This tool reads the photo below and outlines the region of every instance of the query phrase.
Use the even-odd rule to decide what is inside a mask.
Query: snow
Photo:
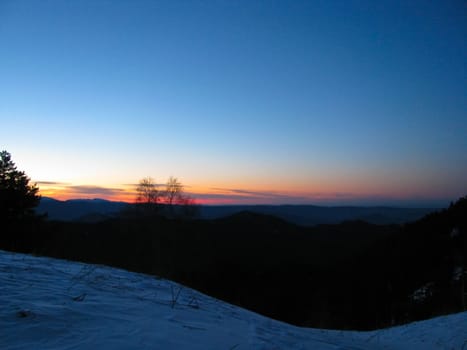
[[[379,349],[467,349],[467,312],[437,318],[394,328],[370,332],[326,330],[297,327],[271,319],[226,303],[170,281],[118,269],[0,251],[0,349],[204,349],[268,349],[362,350]]]
[[[430,282],[416,290],[410,295],[410,298],[415,302],[421,302],[425,300],[433,295],[433,289],[434,283]]]

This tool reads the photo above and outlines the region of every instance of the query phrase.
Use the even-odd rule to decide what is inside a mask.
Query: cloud
[[[200,192],[186,188],[186,194],[193,198],[200,204],[249,205],[258,205],[262,204],[269,205],[298,205],[302,204],[329,205],[380,205],[384,204],[401,205],[408,205],[404,201],[379,194],[356,195],[355,193],[343,192],[312,192],[300,193],[294,192],[260,191],[249,190],[238,188],[228,188],[212,187]],[[59,199],[98,198],[130,202],[134,201],[136,194],[136,188],[137,184],[128,184],[122,185],[122,188],[95,186],[89,185],[72,185],[68,183],[51,181],[38,181],[37,185],[43,185],[40,189],[42,196]],[[421,201],[409,203],[412,206]]]
[[[36,183],[37,185],[54,186],[66,186],[71,184],[69,183],[62,182],[48,181],[37,181],[33,183]]]
[[[101,197],[115,197],[126,193],[126,191],[122,189],[116,188],[111,188],[95,186],[78,185],[74,186],[66,186],[66,190],[69,194]]]
[[[43,187],[39,187],[41,195],[47,197],[52,197],[58,199],[64,199],[97,198],[113,200],[120,200],[131,201],[134,196],[133,191],[129,191],[121,188],[112,188],[99,186],[81,185],[72,185],[68,183],[48,181],[41,181],[37,183]]]
[[[375,203],[383,203],[388,197],[374,195],[358,196],[354,193],[346,192],[312,192],[300,193],[288,192],[266,191],[256,191],[233,188],[228,188],[210,187],[208,193],[191,193],[191,195],[202,203],[211,204],[264,204],[285,205],[304,204],[308,205],[312,204],[321,205],[361,205]]]
[[[131,183],[129,184],[122,184],[122,186],[130,188],[135,188],[139,186],[139,183]],[[159,183],[155,183],[155,186],[158,187],[162,187],[166,185],[167,184]]]
[[[236,196],[250,196],[257,197],[270,198],[274,198],[279,195],[280,196],[282,195],[274,193],[273,192],[263,191],[255,191],[239,189],[225,188],[210,188],[210,190],[212,190],[222,192],[225,194],[228,194]]]
[[[235,188],[222,188],[215,187],[208,189],[214,192],[204,193],[190,193],[193,197],[203,203],[210,204],[303,204],[311,202],[311,197],[306,196],[268,191],[254,191]]]

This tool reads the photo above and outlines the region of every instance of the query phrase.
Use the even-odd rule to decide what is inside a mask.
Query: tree
[[[137,190],[136,207],[138,209],[146,215],[149,214],[153,215],[154,213],[171,218],[192,218],[196,216],[198,212],[198,207],[194,199],[184,194],[183,191],[184,186],[182,184],[177,178],[171,176],[166,182],[164,190],[159,190],[157,185],[151,177],[147,177],[140,180]]]
[[[38,194],[39,189],[36,184],[30,184],[30,178],[22,171],[17,170],[15,163],[11,159],[11,155],[6,151],[0,151],[0,217],[9,220],[18,220],[34,216],[34,208],[40,203],[40,197]]]
[[[153,178],[149,177],[141,179],[136,190],[137,194],[136,203],[141,205],[148,210],[155,211],[159,202],[160,196],[160,192],[157,188],[157,186]]]
[[[184,194],[184,187],[180,181],[176,178],[171,176],[167,181],[164,193],[165,202],[168,206],[168,213],[167,213],[170,217],[187,218],[194,218],[198,213],[198,206],[193,198],[189,196]]]
[[[178,179],[171,176],[166,183],[165,194],[166,203],[170,205],[171,207],[174,203],[174,199],[176,201],[181,199],[182,197],[183,190],[183,186],[178,180]]]

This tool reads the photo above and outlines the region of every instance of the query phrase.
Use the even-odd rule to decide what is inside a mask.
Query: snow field
[[[0,349],[201,349],[223,349],[227,350],[258,349],[370,350],[383,349],[452,349],[467,350],[467,312],[393,328],[369,332],[326,330],[297,327],[271,319],[223,302],[171,281],[118,269],[0,251]]]

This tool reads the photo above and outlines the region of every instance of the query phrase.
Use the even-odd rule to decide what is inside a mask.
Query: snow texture
[[[297,327],[265,317],[215,299],[173,282],[166,280],[113,268],[31,256],[0,251],[0,349],[204,349],[223,349],[227,350],[260,349],[368,350],[373,349],[450,349],[467,350],[467,312],[442,317],[398,327],[370,332],[326,330]]]

